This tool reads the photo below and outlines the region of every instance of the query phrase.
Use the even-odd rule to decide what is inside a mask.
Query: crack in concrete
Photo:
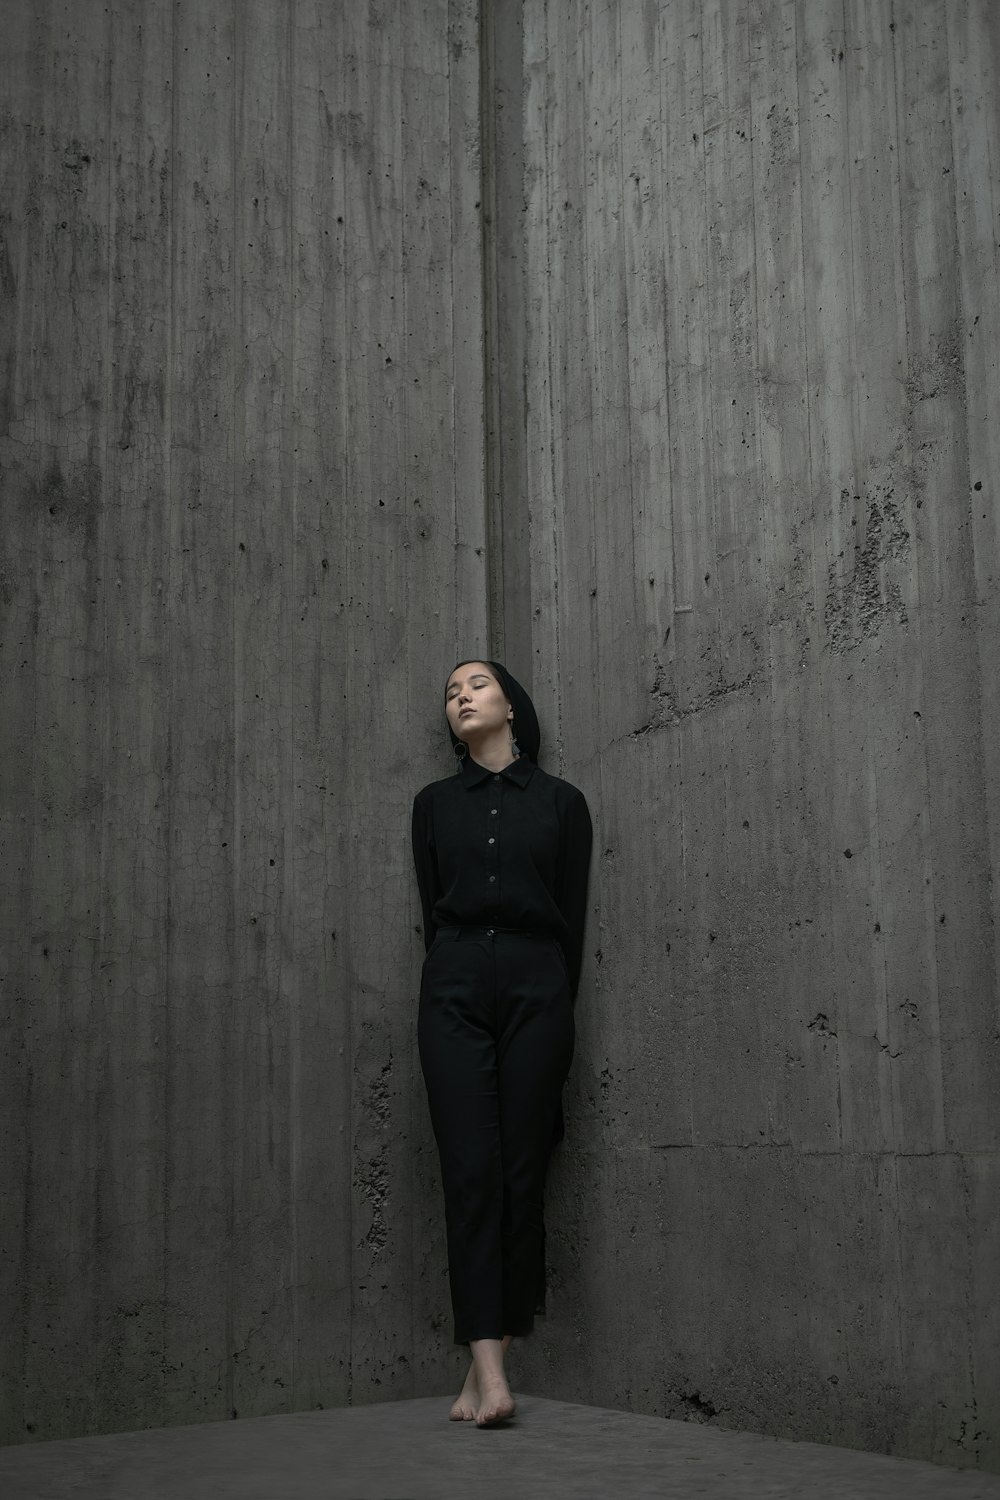
[[[711,709],[733,694],[744,691],[753,686],[755,673],[750,672],[738,682],[727,682],[720,680],[718,684],[685,704],[679,703],[674,689],[665,684],[666,668],[655,651],[653,657],[656,673],[650,693],[654,700],[654,711],[647,722],[628,732],[627,738],[637,738],[645,734],[670,726],[674,726],[695,715]]]

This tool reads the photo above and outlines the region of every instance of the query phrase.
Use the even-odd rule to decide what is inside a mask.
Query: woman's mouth
[[[462,718],[469,714],[476,712],[472,708],[463,709],[460,713],[460,718]]]

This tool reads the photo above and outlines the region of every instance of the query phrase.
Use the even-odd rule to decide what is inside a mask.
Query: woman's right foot
[[[516,1405],[504,1375],[484,1378],[481,1389],[481,1402],[475,1414],[476,1423],[481,1427],[501,1422],[514,1414]]]

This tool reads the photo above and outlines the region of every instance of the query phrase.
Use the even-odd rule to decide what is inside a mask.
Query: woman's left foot
[[[475,1414],[476,1424],[482,1427],[497,1424],[512,1416],[516,1409],[516,1404],[504,1376],[497,1376],[484,1381],[481,1393],[481,1402]]]

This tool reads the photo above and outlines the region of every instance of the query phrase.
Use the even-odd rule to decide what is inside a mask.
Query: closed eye
[[[482,677],[480,681],[472,683],[473,689],[480,688],[487,686],[490,679]],[[452,701],[457,694],[457,691],[452,691],[450,688],[447,696],[448,701]]]

